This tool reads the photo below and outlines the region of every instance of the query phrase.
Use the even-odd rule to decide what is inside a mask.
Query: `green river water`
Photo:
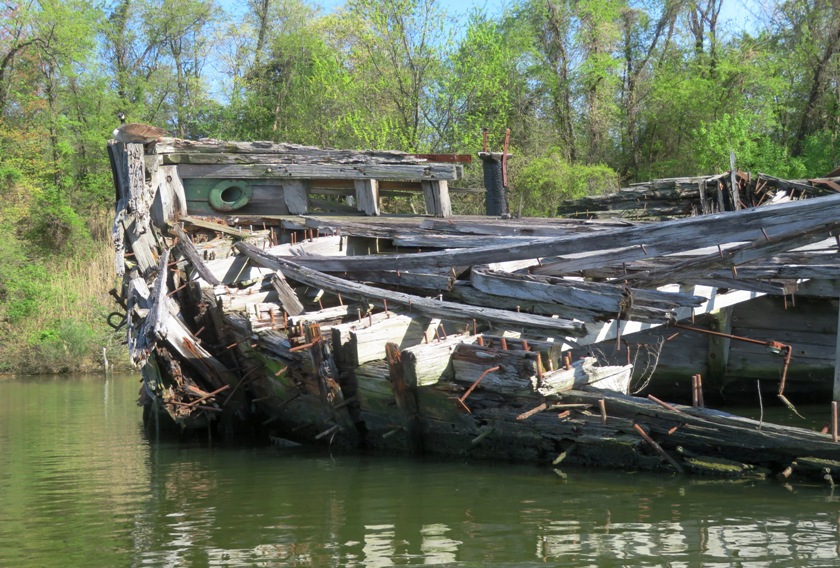
[[[738,482],[622,472],[608,472],[505,464],[397,458],[374,455],[331,455],[328,451],[149,441],[142,435],[141,410],[136,406],[137,376],[0,380],[0,567],[83,566],[313,566],[318,567],[471,566],[840,566],[840,487],[787,485],[777,482]]]

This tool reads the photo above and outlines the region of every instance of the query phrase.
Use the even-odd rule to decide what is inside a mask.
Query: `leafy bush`
[[[741,170],[768,174],[784,178],[798,178],[806,176],[806,167],[801,159],[792,157],[784,145],[770,138],[766,131],[766,121],[759,116],[747,113],[740,113],[735,115],[725,114],[718,120],[703,123],[693,131],[695,150],[694,154],[700,173],[716,173],[730,170],[730,150],[734,151],[736,158],[736,167]]]
[[[77,211],[71,206],[57,189],[48,188],[32,209],[29,221],[30,228],[27,235],[29,240],[54,253],[61,253],[71,249],[77,253],[86,249],[91,240],[84,222]]]
[[[82,366],[83,362],[95,353],[96,343],[96,335],[90,325],[85,322],[74,319],[65,319],[57,322],[54,327],[37,332],[30,342],[35,363],[32,364],[43,370],[55,372],[68,372]]]
[[[613,169],[603,164],[590,165],[577,163],[569,163],[559,151],[555,150],[543,156],[531,159],[521,167],[512,170],[512,183],[515,192],[521,196],[523,204],[522,211],[524,216],[554,216],[560,203],[565,200],[580,198],[589,195],[607,194],[619,190],[619,176]],[[511,209],[515,210],[518,206],[511,202]]]

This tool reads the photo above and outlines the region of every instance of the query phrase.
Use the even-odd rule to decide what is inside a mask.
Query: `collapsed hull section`
[[[204,162],[173,155],[144,155],[141,145],[112,144],[110,149],[119,199],[115,225],[116,271],[123,276],[128,340],[133,361],[143,369],[141,400],[151,429],[166,421],[181,430],[209,431],[224,436],[245,435],[333,447],[603,466],[760,476],[796,470],[807,476],[839,471],[840,447],[827,435],[795,429],[769,428],[724,414],[633,397],[632,364],[599,365],[585,347],[608,338],[613,325],[618,346],[629,323],[648,330],[720,308],[720,301],[741,302],[743,293],[685,285],[715,261],[702,251],[665,269],[624,277],[580,277],[581,270],[602,270],[649,255],[662,257],[713,244],[708,230],[727,243],[751,239],[751,232],[778,229],[780,236],[769,245],[735,246],[726,261],[757,257],[820,240],[834,222],[831,211],[838,199],[743,217],[742,221],[700,220],[701,239],[682,245],[673,236],[693,230],[693,223],[664,224],[653,229],[630,225],[547,222],[540,228],[521,226],[495,236],[442,235],[431,216],[422,231],[400,219],[379,225],[267,216],[245,229],[226,224],[227,208],[256,207],[251,196],[270,196],[270,190],[252,180],[245,191],[234,182],[212,185],[207,198],[215,220],[190,216],[190,184],[180,178]],[[450,171],[410,156],[365,156],[377,166],[308,166],[300,171],[349,176],[366,215],[379,215],[377,184],[358,183],[362,174],[444,176]],[[280,182],[278,197],[287,211],[311,206],[303,180]],[[418,181],[431,215],[447,215],[441,179]],[[271,145],[248,169],[231,157],[239,176],[255,176],[282,152]],[[316,153],[320,162],[351,157]],[[378,249],[381,237],[392,241],[393,250]],[[281,167],[297,172],[284,155]],[[214,166],[212,176],[228,167]]]

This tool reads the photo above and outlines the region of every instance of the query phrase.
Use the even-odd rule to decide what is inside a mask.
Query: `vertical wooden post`
[[[701,179],[698,183],[699,196],[700,202],[700,212],[705,215],[709,213],[709,208],[706,199],[707,199],[705,191],[706,179]]]
[[[708,335],[708,342],[707,365],[708,371],[706,374],[708,379],[712,380],[712,384],[722,385],[726,372],[730,349],[731,339],[727,337]],[[731,334],[732,328],[732,307],[727,307],[710,313],[708,317],[713,318],[710,328],[710,330],[726,334]]]
[[[378,180],[372,179],[367,180],[355,180],[354,182],[356,197],[357,209],[369,216],[376,216],[380,215],[379,202],[379,191]]]
[[[733,210],[737,211],[741,209],[739,190],[738,185],[736,165],[736,157],[734,151],[730,150],[730,181],[731,185],[730,192],[730,196],[733,202]]]
[[[304,180],[287,180],[282,182],[282,192],[284,202],[290,214],[306,214],[308,211],[308,183]]]
[[[451,204],[448,192],[448,182],[445,180],[425,181],[421,181],[427,215],[428,214],[437,217],[447,217],[451,216]]]
[[[423,454],[423,443],[415,385],[406,380],[405,368],[402,361],[401,353],[397,344],[390,342],[386,344],[386,356],[389,366],[389,376],[396,404],[402,414],[403,422],[403,427],[407,434],[409,449],[412,454]]]

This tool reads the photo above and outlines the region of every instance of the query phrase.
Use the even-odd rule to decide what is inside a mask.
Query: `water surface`
[[[739,482],[621,472],[563,469],[499,463],[407,459],[266,447],[234,447],[205,442],[149,442],[143,434],[137,399],[138,377],[95,377],[0,380],[0,566],[563,566],[840,566],[840,494],[825,486],[789,486],[776,482]]]

